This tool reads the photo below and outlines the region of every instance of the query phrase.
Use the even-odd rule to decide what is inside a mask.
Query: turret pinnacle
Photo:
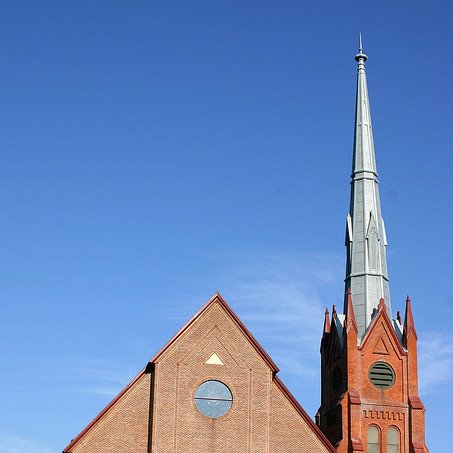
[[[365,65],[367,57],[363,51],[362,38],[360,34],[359,53],[354,57],[358,63],[355,128],[351,188],[350,209],[347,219],[346,241],[347,253],[347,264],[345,284],[345,297],[344,310],[347,315],[348,303],[347,291],[350,290],[359,336],[362,337],[370,323],[373,311],[383,297],[389,316],[391,316],[386,254],[386,236],[384,224],[381,214],[377,169],[375,157],[372,128]]]
[[[328,309],[326,307],[325,314],[324,327],[323,331],[325,335],[326,334],[330,332],[331,325],[330,322],[330,317]]]
[[[406,302],[406,307],[404,324],[403,335],[403,343],[406,347],[407,343],[407,339],[410,333],[412,332],[417,340],[417,333],[416,335],[415,325],[413,317],[411,305],[411,301],[409,295],[407,295]]]
[[[355,318],[354,309],[351,295],[349,287],[348,289],[347,296],[347,300],[348,306],[346,318],[346,328],[348,332],[351,328],[354,328],[356,332],[358,331],[357,327],[357,323]]]

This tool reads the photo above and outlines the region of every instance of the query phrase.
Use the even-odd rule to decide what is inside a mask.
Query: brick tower
[[[404,323],[398,311],[396,319],[392,320],[386,256],[387,240],[381,210],[365,66],[366,56],[362,49],[362,41],[360,37],[359,52],[355,58],[358,63],[355,128],[350,205],[346,228],[347,263],[346,268],[344,314],[337,313],[334,305],[331,316],[326,309],[323,336],[321,342],[321,404],[317,417],[317,424],[335,447],[338,453],[428,453],[425,443],[424,407],[418,395],[417,356],[417,338],[410,301],[407,296]]]

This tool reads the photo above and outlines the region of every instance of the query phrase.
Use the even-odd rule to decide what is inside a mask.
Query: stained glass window
[[[200,412],[211,418],[217,418],[226,414],[232,405],[232,396],[231,392],[227,386],[221,382],[216,380],[210,380],[201,384],[198,388],[195,395],[195,403]]]

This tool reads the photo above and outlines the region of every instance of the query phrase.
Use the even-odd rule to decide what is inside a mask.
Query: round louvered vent
[[[342,387],[343,381],[343,375],[340,366],[336,366],[333,371],[332,376],[332,387],[335,394],[339,393]]]
[[[369,374],[369,378],[372,384],[376,387],[380,389],[386,389],[392,386],[395,380],[395,375],[394,371],[391,366],[384,362],[375,362],[370,369]]]

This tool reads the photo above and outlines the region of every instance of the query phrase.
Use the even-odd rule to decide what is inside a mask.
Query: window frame
[[[377,445],[377,451],[376,453],[381,453],[382,451],[382,445],[381,438],[382,434],[381,430],[379,426],[375,424],[371,424],[367,426],[367,453],[373,453],[375,452],[370,452],[370,446],[375,446]],[[370,431],[371,429],[375,429],[377,433],[377,443],[370,443]]]
[[[385,444],[386,446],[386,453],[389,453],[389,446],[396,446],[397,448],[396,453],[400,453],[401,439],[401,433],[397,426],[391,425],[387,427],[386,432]],[[395,444],[389,444],[389,433],[392,429],[396,434],[396,439],[397,443]]]
[[[222,417],[229,413],[233,405],[234,398],[233,393],[230,387],[225,383],[219,379],[212,378],[210,379],[206,379],[197,386],[193,395],[193,402],[199,413],[206,417],[213,419],[217,419]],[[224,387],[220,387],[223,392],[227,391],[229,395],[226,397],[225,395],[216,397],[214,393],[213,395],[200,396],[199,393],[201,389],[203,392],[203,386],[209,383],[214,383],[219,384]],[[209,402],[214,403],[219,403],[223,406],[229,406],[217,413],[214,412],[210,415],[210,411],[206,409],[204,403],[208,403],[209,407]]]

